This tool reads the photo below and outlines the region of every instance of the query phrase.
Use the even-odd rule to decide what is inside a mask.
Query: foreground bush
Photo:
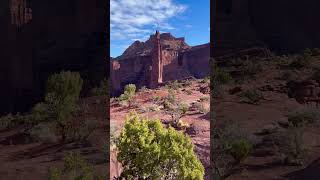
[[[127,119],[124,128],[121,133],[118,140],[117,147],[119,151],[117,159],[123,165],[123,171],[120,178],[133,179],[135,178],[142,179],[203,179],[204,173],[204,169],[193,150],[193,145],[190,138],[170,127],[169,129],[165,129],[159,120],[153,121],[142,119],[136,114],[131,114]]]

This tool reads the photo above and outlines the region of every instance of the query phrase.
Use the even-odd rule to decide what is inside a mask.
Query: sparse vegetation
[[[240,97],[242,97],[242,100],[241,101],[246,103],[253,104],[259,104],[260,100],[262,100],[264,98],[261,92],[257,90],[248,90],[240,94]]]
[[[203,179],[204,173],[204,169],[201,163],[197,158],[193,150],[193,145],[190,138],[172,128],[166,129],[163,127],[159,120],[151,121],[146,119],[142,119],[136,114],[132,114],[128,116],[123,130],[120,135],[117,147],[119,151],[117,159],[122,163],[123,169],[121,176],[121,178],[155,179],[159,178],[170,179]]]
[[[109,87],[108,83],[109,83],[107,79],[103,79],[100,83],[100,86],[98,87],[93,88],[90,93],[93,96],[107,96],[109,94],[109,90],[108,87]]]
[[[241,163],[242,161],[248,157],[250,152],[251,152],[252,146],[250,142],[248,140],[244,139],[236,139],[230,143],[230,147],[229,152],[231,156],[235,159],[237,164]]]
[[[131,107],[133,99],[135,95],[136,91],[136,86],[133,84],[129,84],[127,85],[126,85],[124,89],[124,93],[120,95],[119,100],[120,102],[124,103],[128,103],[129,105],[129,107]]]
[[[89,164],[78,152],[69,152],[65,155],[64,160],[64,167],[65,168],[61,169],[55,167],[51,168],[49,174],[49,180],[60,180],[64,179],[71,180],[93,180],[98,177],[93,174],[93,165]]]

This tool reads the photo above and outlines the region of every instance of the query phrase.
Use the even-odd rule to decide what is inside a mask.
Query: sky
[[[110,44],[110,51],[111,57],[115,57],[120,56],[135,40],[144,41],[148,40],[149,36],[158,30],[162,33],[165,32],[169,32],[176,37],[185,37],[186,43],[192,46],[208,43],[210,40],[210,0],[110,0]]]

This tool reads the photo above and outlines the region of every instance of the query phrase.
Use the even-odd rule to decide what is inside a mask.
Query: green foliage
[[[189,109],[189,108],[188,104],[182,103],[180,104],[179,105],[179,109],[181,112],[181,114],[186,114]]]
[[[258,62],[259,59],[256,61],[249,60],[245,61],[243,69],[243,75],[246,76],[252,77],[256,75],[261,72],[262,72],[263,69],[261,63]]]
[[[44,115],[40,118],[44,119],[48,118],[57,122],[57,126],[61,129],[62,137],[63,141],[67,139],[68,129],[71,122],[72,113],[76,110],[76,102],[78,101],[82,87],[83,81],[81,78],[79,73],[75,72],[64,72],[50,76],[47,82],[47,91],[44,104],[42,105],[45,106],[37,109],[41,111],[35,111],[40,115]]]
[[[62,172],[62,171],[57,168],[53,167],[54,168],[50,168],[49,176],[49,180],[61,180]]]
[[[229,152],[231,156],[235,159],[238,164],[248,157],[252,149],[252,145],[251,144],[248,140],[244,139],[238,139],[231,142]]]
[[[80,153],[72,152],[68,152],[64,159],[64,171],[67,172],[68,172],[70,179],[79,179],[86,180],[93,179],[93,169],[92,165],[88,164],[81,156]]]
[[[51,76],[49,78],[46,85],[46,92],[47,96],[51,96],[55,97],[59,101],[65,101],[67,100],[72,102],[73,104],[79,98],[83,83],[83,81],[81,78],[79,73],[75,72],[65,71],[67,72],[63,71],[57,74],[54,74]]]
[[[260,100],[262,100],[264,98],[261,92],[257,90],[248,90],[239,95],[243,98],[242,101],[243,102],[251,104],[259,104]]]
[[[232,78],[230,74],[221,69],[217,68],[215,68],[214,76],[214,80],[221,85],[226,84],[227,84],[232,81]]]
[[[279,153],[284,156],[283,157],[284,163],[290,165],[302,165],[302,160],[306,154],[307,152],[306,144],[303,139],[304,133],[304,129],[301,127],[296,127],[290,126],[289,128],[283,131],[281,131],[273,135],[273,139],[274,143],[278,146]]]
[[[133,114],[127,117],[126,122],[119,138],[118,149],[119,151],[117,159],[122,163],[123,168],[123,172],[121,176],[127,179],[133,179],[135,178],[142,179],[203,179],[204,173],[204,169],[193,150],[193,145],[190,138],[170,127],[169,129],[165,129],[159,120],[152,121],[145,119],[141,119],[137,114]]]
[[[178,90],[178,89],[183,87],[181,83],[180,83],[176,80],[174,81],[168,83],[170,84],[167,84],[167,88],[169,89]]]
[[[203,83],[209,83],[210,82],[210,78],[211,77],[207,76],[200,82]]]
[[[193,102],[193,106],[192,104],[193,108],[194,108],[200,113],[204,114],[208,112],[209,111],[205,108],[203,103],[199,102],[195,102],[194,104]]]
[[[107,79],[103,79],[100,83],[100,86],[98,87],[93,88],[90,93],[93,96],[107,96],[109,93],[109,88],[108,90],[109,85],[108,85],[109,83]]]
[[[64,179],[73,180],[92,180],[97,177],[93,175],[93,166],[87,162],[86,161],[78,152],[69,152],[65,155],[64,160],[64,169],[59,169],[54,167],[50,169],[49,178],[49,180],[60,180]]]
[[[130,107],[131,104],[134,96],[135,96],[136,90],[136,86],[133,84],[129,84],[127,85],[126,85],[124,89],[124,93],[120,95],[119,99],[121,103],[122,102],[128,102]]]
[[[318,110],[318,109],[313,110],[308,108],[305,109],[300,111],[290,113],[288,116],[288,121],[290,124],[291,125],[295,127],[302,127],[308,124],[313,123],[320,120],[320,114]]]
[[[171,89],[168,90],[168,95],[166,99],[172,104],[175,104],[176,100],[175,94],[173,90]]]
[[[0,117],[0,130],[4,130],[12,128],[25,123],[30,121],[30,116],[24,115],[19,114],[21,113],[14,114],[16,115],[9,114],[5,116]]]

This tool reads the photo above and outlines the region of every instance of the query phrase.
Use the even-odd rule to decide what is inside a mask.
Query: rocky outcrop
[[[106,36],[104,20],[106,16],[104,12],[105,7],[105,2],[86,0],[71,0],[67,2],[60,0],[47,2],[35,0],[9,0],[0,2],[0,11],[1,39],[0,48],[1,74],[0,78],[2,87],[0,90],[0,114],[4,113],[22,111],[28,111],[35,102],[42,100],[44,92],[44,84],[50,74],[65,70],[79,71],[85,80],[85,86],[84,93],[93,86],[97,85],[101,79],[106,78],[107,65],[107,61],[105,56]]]
[[[320,86],[318,82],[314,80],[306,80],[302,81],[292,81],[288,83],[289,94],[288,95],[293,98],[294,98],[300,103],[315,103],[319,105],[320,103]]]
[[[185,43],[184,38],[176,38],[169,33],[162,33],[156,32],[156,34],[150,36],[150,39],[145,42],[135,42],[120,56],[110,60],[111,91],[111,95],[115,96],[120,94],[123,90],[124,86],[130,83],[135,84],[139,87],[145,86],[151,88],[155,88],[160,84],[172,80],[182,79],[188,77],[193,76],[198,78],[202,78],[209,75],[210,44],[206,44],[198,46],[191,47]]]

